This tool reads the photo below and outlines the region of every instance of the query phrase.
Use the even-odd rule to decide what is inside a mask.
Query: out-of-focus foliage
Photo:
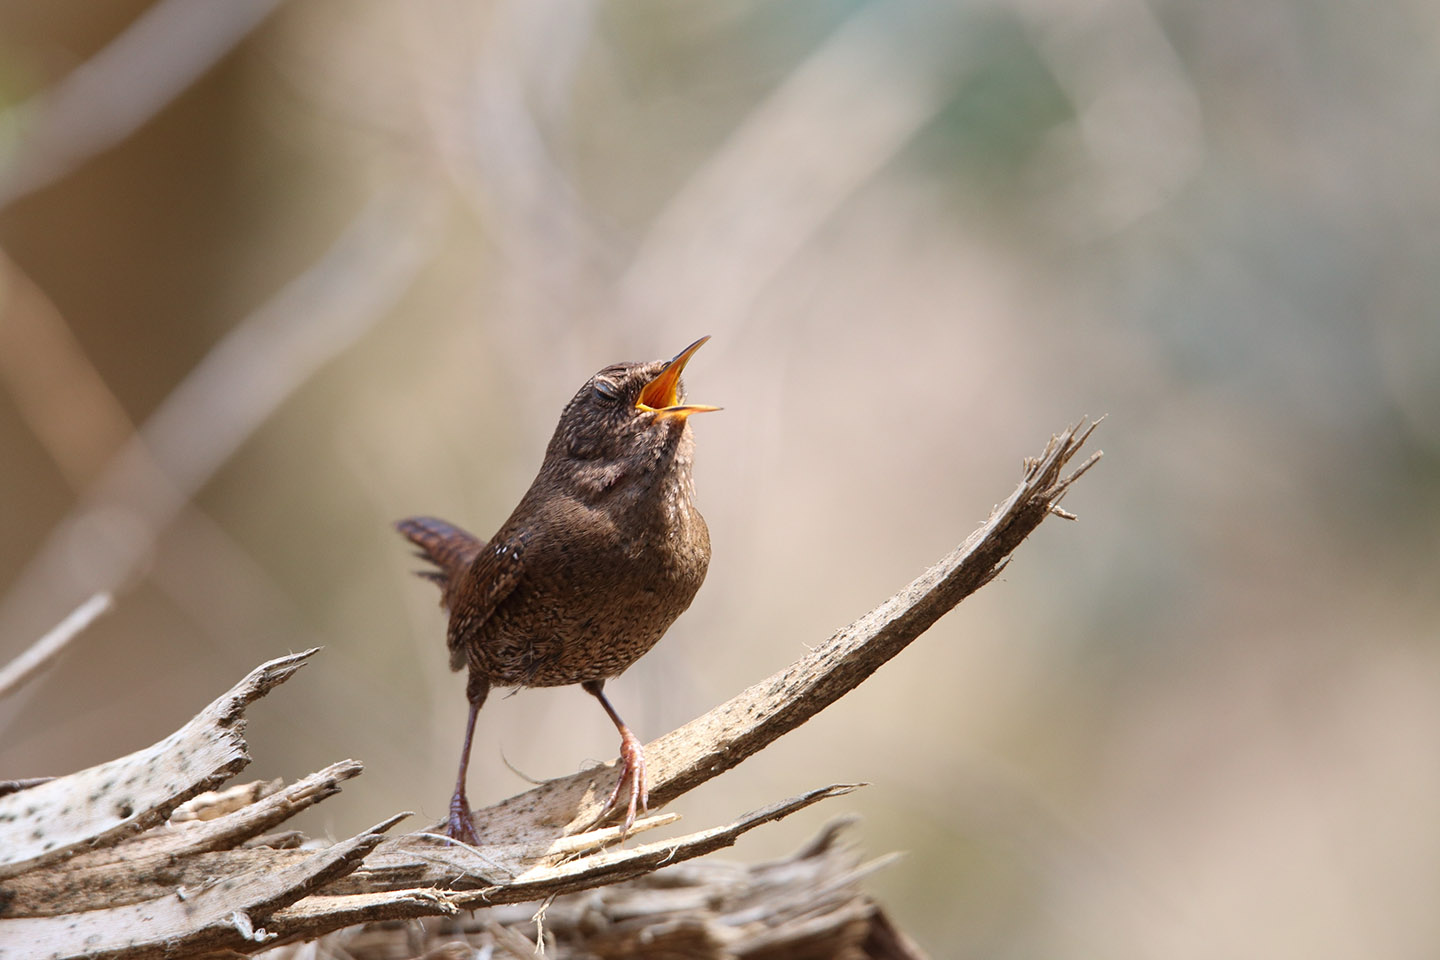
[[[715,542],[709,583],[663,643],[607,691],[641,735],[657,735],[775,669],[882,598],[960,540],[1017,479],[1019,461],[1080,413],[1104,414],[1105,460],[1068,502],[1079,525],[1048,524],[1006,573],[848,699],[692,798],[681,812],[700,823],[832,780],[872,781],[851,799],[870,849],[911,851],[873,884],[899,921],[938,956],[1279,957],[1431,956],[1440,937],[1440,550],[1440,87],[1434,5],[1318,2],[666,3],[507,2],[41,3],[0,2],[0,660],[19,651],[98,585],[120,586],[121,602],[47,676],[0,705],[0,778],[65,772],[153,742],[260,660],[318,642],[326,654],[251,722],[256,776],[297,776],[348,755],[368,768],[310,829],[353,832],[400,808],[442,814],[463,722],[463,681],[445,671],[442,616],[389,521],[423,511],[490,533],[527,486],[560,408],[581,380],[609,361],[667,356],[701,334],[714,337],[686,374],[691,397],[726,409],[696,422],[698,494]],[[585,695],[561,688],[492,699],[480,721],[470,795],[484,803],[546,777],[613,755],[613,729]],[[818,825],[801,817],[746,839],[739,856],[781,853]]]

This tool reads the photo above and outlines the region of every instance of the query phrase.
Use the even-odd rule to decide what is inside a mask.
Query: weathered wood
[[[353,872],[328,884],[324,892],[335,899],[310,909],[293,911],[286,923],[310,922],[331,909],[349,908],[343,899],[382,893],[407,894],[417,888],[442,888],[456,894],[449,899],[457,907],[521,901],[651,869],[662,860],[677,862],[726,846],[743,832],[825,798],[849,792],[853,785],[837,785],[808,793],[745,815],[727,826],[661,842],[632,847],[614,847],[619,828],[606,828],[587,835],[560,837],[547,850],[473,851],[437,835],[413,834],[386,840]],[[92,864],[80,856],[56,869],[30,872],[0,886],[6,919],[64,915],[155,900],[181,889],[200,889],[220,877],[232,877],[259,871],[284,871],[311,858],[314,850],[247,847],[211,852],[186,844],[169,843],[157,851],[149,838],[139,838],[104,851],[106,861]],[[678,818],[668,814],[637,823],[643,830],[673,822]],[[512,870],[500,867],[499,858],[512,865]],[[400,912],[394,916],[425,915]]]
[[[250,762],[243,739],[245,707],[285,680],[317,652],[318,648],[270,661],[255,670],[179,730],[151,746],[121,758],[0,798],[0,879],[71,857],[86,850],[113,843],[160,823],[182,802],[223,783]]]
[[[253,869],[281,869],[308,858],[306,851],[262,848],[230,849],[339,791],[339,783],[360,773],[363,765],[350,759],[334,765],[211,820],[178,819],[123,843],[80,854],[47,870],[33,870],[7,880],[0,888],[9,903],[2,915],[9,917],[51,916],[142,902],[172,892],[178,887],[199,887],[218,876],[235,876]]]
[[[622,846],[618,827],[595,825],[615,772],[613,764],[544,784],[474,814],[481,842],[472,847],[428,831],[387,839],[381,835],[399,816],[342,843],[318,848],[292,833],[260,838],[297,811],[339,792],[341,782],[361,772],[358,761],[343,761],[288,786],[262,785],[206,797],[166,823],[166,816],[203,790],[214,788],[248,762],[242,735],[244,707],[299,669],[314,650],[265,663],[175,734],[131,756],[0,798],[0,960],[78,956],[148,960],[210,950],[252,952],[264,946],[309,939],[361,922],[413,920],[615,886],[722,848],[752,828],[856,788],[853,784],[824,787],[746,814],[728,824],[661,841]],[[875,610],[843,629],[794,664],[646,747],[654,804],[663,804],[732,767],[846,694],[967,595],[997,576],[1016,547],[1049,515],[1071,516],[1056,505],[1071,484],[1097,460],[1098,453],[1067,475],[1063,471],[1095,426],[1082,423],[1051,440],[1041,457],[1027,462],[1021,485],[964,544]],[[873,906],[852,900],[818,912],[812,895],[780,933],[750,926],[742,939],[671,904],[633,930],[620,923],[586,941],[585,956],[798,957],[796,944],[862,957],[914,957],[916,953]],[[486,926],[497,949],[517,950],[526,940],[511,924],[503,933]],[[658,813],[635,822],[631,836],[674,822],[674,814]],[[664,944],[672,953],[644,951]],[[667,896],[655,888],[652,905]]]
[[[789,858],[747,866],[712,859],[694,860],[631,880],[545,902],[496,906],[484,911],[405,924],[374,924],[335,933],[319,940],[317,953],[363,960],[391,960],[396,957],[469,958],[493,948],[495,957],[534,958],[538,919],[549,960],[623,960],[794,960],[798,958],[867,960],[924,960],[920,950],[892,926],[882,909],[863,891],[863,879],[895,860],[892,855],[863,863],[854,845],[843,840],[854,818],[846,818],[830,823],[815,840]],[[280,949],[266,960],[297,960],[308,955],[299,946]]]
[[[264,918],[354,869],[383,838],[383,832],[407,815],[394,816],[357,836],[312,855],[297,864],[279,870],[259,869],[222,879],[203,889],[187,891],[180,887],[167,896],[139,904],[47,917],[0,920],[0,958],[36,957],[57,960],[64,958],[105,958],[112,960],[189,955],[222,948],[246,952],[275,938],[263,925]]]
[[[538,863],[506,882],[466,888],[454,882],[444,891],[428,886],[380,894],[368,893],[345,896],[314,896],[276,913],[267,924],[282,940],[306,939],[356,923],[417,918],[443,912],[434,909],[436,901],[445,905],[444,913],[485,908],[498,904],[534,901],[631,879],[730,846],[740,835],[760,825],[783,818],[818,801],[850,792],[856,785],[837,785],[816,790],[751,812],[729,824],[677,838],[629,848],[611,847],[583,857],[560,856],[552,863]],[[455,869],[465,862],[458,858],[448,863],[448,880],[455,881]],[[411,838],[400,837],[395,842],[406,845]]]

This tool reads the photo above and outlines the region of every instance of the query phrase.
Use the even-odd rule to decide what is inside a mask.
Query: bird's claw
[[[620,833],[621,840],[627,835],[637,815],[637,804],[639,812],[648,812],[648,782],[642,743],[627,729],[623,729],[620,751],[621,764],[616,785],[601,812],[602,817],[614,810],[623,790],[629,786],[629,799]]]
[[[472,846],[478,845],[478,839],[475,830],[468,800],[463,792],[458,792],[452,797],[449,813],[444,832],[447,836]]]

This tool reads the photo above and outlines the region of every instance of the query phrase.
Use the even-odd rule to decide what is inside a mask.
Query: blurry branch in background
[[[553,130],[567,128],[563,96],[588,45],[604,58],[606,37],[594,30],[595,4],[501,1],[465,32],[439,20],[406,21],[421,55],[419,104],[437,153],[457,185],[482,213],[508,259],[502,277],[508,313],[528,320],[496,329],[495,335],[526,338],[531,346],[513,348],[523,356],[542,343],[551,351],[561,330],[584,333],[578,322],[603,312],[606,332],[636,352],[651,342],[655,327],[680,315],[695,329],[732,329],[747,318],[770,280],[785,269],[845,203],[903,150],[945,105],[973,62],[965,56],[965,17],[943,5],[869,4],[850,16],[737,123],[723,144],[689,176],[649,225],[632,260],[612,285],[614,248],[546,140]],[[594,307],[607,296],[615,300],[606,311]]]
[[[103,466],[132,434],[134,427],[120,403],[83,350],[63,316],[48,297],[15,263],[0,251],[0,375],[35,438],[45,448],[71,487],[77,491],[90,484]]]
[[[1103,234],[1122,229],[1171,200],[1200,169],[1206,156],[1199,97],[1151,5],[1137,0],[1106,0],[1078,5],[1064,0],[1012,0],[1014,9],[1025,20],[1040,55],[1075,110],[1078,142],[1065,145],[1081,159],[1079,170],[1068,170],[1062,181],[1069,185],[1054,217],[1056,226]]]
[[[435,249],[435,228],[440,212],[434,196],[421,186],[391,183],[371,200],[320,260],[280,290],[274,298],[231,330],[180,382],[140,429],[139,441],[183,497],[193,495],[275,409],[318,370],[383,319],[406,292]]]
[[[490,324],[485,330],[497,353],[519,357],[588,349],[585,325],[612,282],[619,247],[587,203],[568,157],[551,142],[576,126],[567,114],[575,100],[575,72],[597,41],[594,24],[601,4],[594,0],[497,0],[481,5],[448,5],[439,17],[416,12],[428,8],[398,5],[388,8],[397,28],[382,55],[368,48],[337,71],[302,70],[306,89],[331,108],[375,124],[377,116],[391,129],[410,130],[409,141],[423,143],[485,232],[497,265],[492,312],[508,322]],[[405,53],[415,94],[397,104],[387,91],[373,91],[372,57]],[[516,378],[515,388],[530,389],[530,378]],[[539,405],[521,403],[521,417]]]
[[[42,668],[61,653],[70,641],[101,615],[111,609],[113,601],[109,594],[101,593],[92,596],[52,629],[23,652],[0,669],[0,698],[7,696],[34,676]]]
[[[434,97],[421,101],[433,107],[426,113],[439,155],[459,189],[489,221],[504,225],[491,234],[513,265],[522,265],[553,287],[574,284],[567,274],[585,259],[603,255],[603,249],[568,172],[552,153],[543,124],[569,104],[573,73],[591,38],[597,4],[591,0],[524,0],[494,3],[485,10],[481,46],[456,59],[462,78],[441,88],[445,94],[461,93],[460,109],[435,108]],[[407,21],[421,28],[420,56],[450,45],[434,33],[452,28],[441,18],[411,18]]]
[[[894,158],[946,103],[966,65],[956,52],[965,42],[955,34],[956,16],[942,6],[874,4],[863,6],[796,69],[738,125],[721,148],[685,184],[654,221],[621,283],[621,312],[649,325],[658,319],[684,315],[695,329],[720,329],[748,316],[767,282],[789,264],[844,202]]]
[[[21,631],[54,605],[76,602],[75,594],[90,590],[122,591],[142,566],[157,537],[234,452],[278,406],[322,367],[387,315],[430,258],[435,242],[438,205],[428,191],[403,184],[385,189],[366,206],[322,258],[229,332],[166,398],[139,431],[108,462],[71,512],[58,524],[0,602],[0,637]],[[11,388],[21,392],[31,380],[11,382]]]
[[[473,847],[427,831],[388,840],[382,836],[403,814],[334,845],[303,844],[294,834],[258,837],[295,811],[337,793],[340,781],[359,774],[360,764],[346,760],[290,785],[249,786],[207,799],[193,813],[171,818],[167,829],[150,831],[201,790],[216,788],[250,761],[243,738],[245,707],[294,673],[318,651],[309,650],[264,663],[173,735],[129,756],[0,798],[0,942],[29,944],[36,955],[139,959],[226,949],[247,952],[368,922],[450,915],[499,904],[538,901],[629,880],[724,847],[750,829],[855,788],[847,783],[822,787],[751,811],[730,823],[631,847],[616,845],[619,830],[598,821],[615,762],[547,783],[474,813],[479,842]],[[767,746],[852,690],[953,607],[1002,572],[1018,545],[1050,515],[1074,518],[1057,504],[1100,456],[1068,468],[1096,425],[1084,420],[1051,440],[1040,457],[1026,461],[1021,484],[962,545],[894,596],[793,664],[646,747],[655,804],[673,801]],[[853,880],[856,870],[841,863],[837,875],[754,907],[777,931],[786,917],[767,911],[785,909],[824,917],[827,937],[851,923],[852,956],[895,958],[919,956],[871,904],[853,895],[838,907],[823,894]],[[724,902],[724,876],[716,889],[690,893],[692,930],[718,931],[704,921]],[[679,922],[666,911],[651,911],[654,929],[620,941],[613,956],[628,956]],[[734,957],[723,939],[692,944],[687,957]],[[634,823],[637,834],[674,821],[671,814],[654,814]],[[581,930],[576,955],[596,956],[591,930]],[[795,943],[786,943],[774,955],[796,955]],[[514,930],[500,941],[527,944]],[[614,925],[599,924],[601,939]]]
[[[194,3],[189,0],[162,0],[147,9],[105,47],[53,87],[0,115],[0,127],[23,130],[20,149],[0,175],[0,209],[62,178],[92,156],[118,144],[167,105],[226,54],[278,6],[280,0],[228,0],[224,3]]]

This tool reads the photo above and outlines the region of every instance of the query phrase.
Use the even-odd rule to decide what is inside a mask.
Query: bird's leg
[[[602,811],[602,816],[615,807],[623,789],[629,784],[629,801],[621,831],[622,839],[632,825],[637,813],[637,804],[641,812],[648,812],[648,783],[642,744],[620,717],[603,693],[603,680],[583,682],[582,686],[587,692],[596,697],[617,728],[621,736],[620,756],[621,762],[618,781]]]
[[[472,670],[467,685],[467,697],[469,701],[469,710],[455,790],[452,796],[445,832],[450,837],[472,845],[478,844],[466,791],[466,783],[473,733],[478,713],[488,694],[490,683]]]

